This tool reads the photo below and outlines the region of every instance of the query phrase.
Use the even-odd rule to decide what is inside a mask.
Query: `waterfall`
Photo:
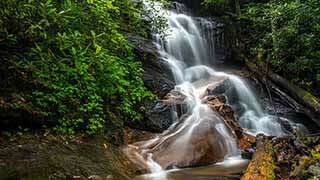
[[[241,154],[238,148],[237,140],[232,132],[226,126],[222,118],[207,105],[202,102],[202,98],[208,86],[207,82],[210,77],[218,78],[221,77],[229,79],[236,91],[239,98],[239,103],[245,111],[240,114],[240,122],[241,126],[253,134],[262,133],[279,136],[284,134],[280,125],[272,115],[265,114],[255,95],[247,84],[240,78],[234,75],[214,70],[211,66],[215,61],[215,46],[221,47],[219,40],[220,36],[215,39],[214,36],[219,36],[219,24],[202,18],[197,20],[184,12],[184,7],[180,4],[176,4],[177,10],[169,10],[162,8],[160,4],[155,2],[151,5],[150,2],[146,2],[146,7],[151,6],[157,10],[155,13],[161,14],[167,21],[168,27],[165,32],[166,36],[164,36],[159,32],[153,33],[154,41],[162,58],[168,62],[176,83],[175,91],[177,91],[185,96],[188,109],[188,117],[175,124],[167,131],[153,139],[140,143],[137,149],[142,149],[138,154],[141,159],[145,159],[152,173],[162,174],[161,178],[165,178],[163,171],[158,163],[153,157],[153,152],[165,143],[170,142],[170,148],[174,149],[180,153],[175,158],[182,158],[188,155],[189,145],[195,132],[207,131],[208,127],[215,132],[220,139],[215,141],[218,150],[226,151],[225,159],[237,157]],[[201,80],[205,83],[195,83]],[[217,29],[217,32],[212,30]]]
[[[200,19],[200,26],[192,17],[185,14],[181,13],[182,6],[180,3],[178,11],[170,11],[163,9],[161,10],[166,12],[166,18],[168,21],[168,30],[167,35],[163,39],[160,34],[154,34],[154,38],[160,53],[169,64],[176,81],[177,87],[174,89],[186,96],[189,109],[192,113],[190,117],[194,120],[190,122],[185,121],[192,124],[187,133],[191,133],[194,127],[198,125],[201,121],[201,116],[205,116],[212,113],[209,107],[201,102],[201,97],[204,91],[203,87],[198,87],[194,86],[193,82],[202,79],[204,73],[208,73],[211,75],[216,75],[217,73],[209,67],[210,62],[214,61],[214,54],[213,56],[214,45],[213,38],[207,37],[209,41],[208,41],[202,36],[203,32],[199,27],[207,26],[205,29],[214,28],[216,25],[204,19]],[[225,140],[228,145],[228,150],[230,155],[237,155],[239,154],[234,137],[228,132],[222,120],[218,118],[212,118],[219,122],[217,126],[218,131],[225,136]]]

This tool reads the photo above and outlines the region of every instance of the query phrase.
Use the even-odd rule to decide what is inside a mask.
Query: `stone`
[[[224,79],[216,83],[211,84],[207,89],[207,94],[210,95],[217,95],[222,94],[226,92],[231,88],[233,88],[233,86],[230,80],[228,79]]]
[[[175,106],[168,104],[167,104],[161,101],[156,101],[152,102],[145,102],[145,106],[144,117],[143,119],[139,121],[129,122],[130,123],[128,125],[132,128],[151,132],[160,133],[167,129],[173,124],[175,115],[173,110]]]
[[[240,149],[244,150],[250,148],[252,148],[252,145],[256,142],[256,138],[255,137],[244,132],[243,128],[240,125],[238,119],[233,110],[229,105],[225,104],[226,102],[225,96],[221,95],[222,96],[208,96],[205,101],[206,101],[209,106],[215,111],[219,113],[223,118],[225,123],[232,131],[237,137],[239,140],[239,145]]]
[[[166,61],[161,58],[156,47],[152,41],[153,40],[142,38],[142,37],[130,34],[126,34],[127,38],[130,43],[134,45],[134,51],[135,55],[142,63],[144,71],[142,77],[146,87],[161,98],[162,98],[173,89],[175,85],[173,77],[170,69]]]
[[[154,160],[160,164],[164,169],[174,166],[179,168],[188,167],[193,167],[211,164],[215,162],[223,160],[227,152],[226,149],[228,148],[222,134],[216,129],[216,122],[213,118],[207,119],[202,119],[200,123],[194,128],[191,135],[189,136],[187,127],[178,133],[174,133],[185,123],[178,124],[175,128],[169,130],[167,134],[162,135],[158,143],[165,139],[165,141],[159,144],[157,147],[152,149]],[[184,121],[187,121],[189,117],[186,116]],[[173,137],[167,138],[168,136],[173,135]]]

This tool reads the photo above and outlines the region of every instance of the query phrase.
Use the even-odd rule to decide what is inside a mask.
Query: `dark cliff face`
[[[204,7],[206,6],[201,4],[205,1],[203,0],[173,0],[171,1],[181,3],[183,4],[188,8],[192,10],[193,14],[196,14],[197,16],[210,17],[214,16],[215,17],[220,17],[225,15],[226,11],[232,11],[228,13],[234,13],[236,12],[232,12],[236,10],[235,4],[230,4],[230,7],[223,5],[215,4],[217,5],[212,5],[209,7]],[[232,9],[229,9],[230,8]]]
[[[188,8],[192,9],[192,10],[197,12],[198,11],[201,9],[201,2],[202,4],[203,0],[174,0],[177,2],[185,4]]]
[[[202,4],[203,0],[171,0],[171,1],[180,3],[185,5],[186,7],[192,11],[192,13],[197,15],[198,16],[207,16],[204,13]]]

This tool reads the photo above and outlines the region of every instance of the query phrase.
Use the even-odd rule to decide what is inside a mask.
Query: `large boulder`
[[[226,98],[223,94],[219,96],[210,96],[206,97],[204,101],[215,111],[222,116],[225,123],[232,131],[235,134],[239,141],[239,145],[240,149],[245,151],[252,148],[252,145],[255,143],[256,139],[255,137],[245,132],[243,128],[240,126],[238,118],[233,110],[230,106],[226,104]]]
[[[226,102],[224,103],[227,103],[235,107],[233,108],[236,109],[239,107],[238,104],[239,97],[234,85],[228,77],[212,77],[209,79],[212,79],[207,88],[206,93],[207,96],[219,96],[224,95],[226,98]]]
[[[146,106],[145,120],[146,118],[145,125],[150,131],[157,132],[161,132],[169,128],[172,124],[174,120],[174,113],[173,108],[175,108],[171,105],[166,104],[161,101],[158,101],[149,103],[148,104],[147,108]]]
[[[234,88],[233,84],[231,83],[230,79],[226,78],[220,78],[220,80],[216,81],[215,79],[215,82],[210,84],[207,89],[207,94],[210,95],[216,95],[223,94],[230,90]]]
[[[180,133],[175,134],[176,130],[169,134],[169,136],[173,135],[173,137],[169,138],[163,143],[156,147],[158,148],[153,149],[153,154],[155,161],[159,163],[163,168],[167,169],[171,167],[191,167],[211,164],[215,162],[220,161],[224,159],[228,152],[228,146],[224,138],[224,134],[218,131],[216,127],[219,123],[216,123],[215,119],[211,119],[203,119],[199,124],[199,125],[192,130],[191,134],[189,134],[189,128],[187,128]],[[163,140],[167,138],[168,136],[164,136]]]
[[[209,113],[200,119],[197,119],[197,115],[186,115],[181,118],[177,124],[152,140],[140,142],[129,146],[124,150],[130,159],[143,169],[149,169],[148,161],[150,163],[150,157],[165,169],[169,169],[173,167],[191,167],[210,164],[219,161],[223,160],[228,151],[228,146],[224,138],[225,134],[222,134],[217,128],[221,122],[221,117],[217,114],[211,111],[209,107],[205,106],[198,111],[202,114]],[[199,121],[197,125],[195,127],[195,121]],[[227,133],[229,130],[226,130]]]

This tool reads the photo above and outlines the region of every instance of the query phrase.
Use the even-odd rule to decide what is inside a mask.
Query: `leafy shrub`
[[[89,134],[93,134],[102,130],[107,119],[114,119],[115,114],[120,116],[116,118],[124,121],[142,119],[137,109],[143,98],[151,97],[151,93],[145,89],[141,76],[143,70],[140,62],[135,59],[130,45],[121,32],[133,32],[145,36],[144,25],[139,18],[140,5],[124,0],[38,0],[2,0],[0,4],[0,53],[3,61],[20,76],[20,80],[23,84],[15,84],[2,90],[10,93],[15,98],[8,102],[10,108],[18,110],[22,109],[31,111],[44,121],[51,119],[58,119],[59,123],[55,130],[65,133],[73,133],[77,130],[82,130]],[[10,91],[13,87],[16,91]]]

